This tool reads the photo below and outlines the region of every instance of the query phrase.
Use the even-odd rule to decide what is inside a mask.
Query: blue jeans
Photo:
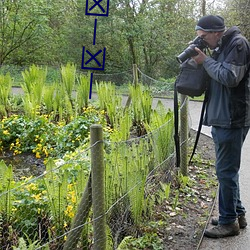
[[[212,134],[213,140],[215,144],[216,162],[216,173],[219,183],[219,224],[230,224],[234,222],[239,215],[245,214],[245,209],[242,204],[240,199],[239,180],[239,173],[241,158],[241,152],[242,146],[250,127],[231,129],[227,129],[219,127],[212,127]]]

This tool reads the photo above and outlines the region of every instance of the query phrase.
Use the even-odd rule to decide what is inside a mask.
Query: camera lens
[[[183,63],[185,61],[189,58],[194,56],[198,54],[195,50],[196,45],[195,44],[191,44],[189,47],[184,50],[181,54],[177,56],[177,60],[179,63]]]

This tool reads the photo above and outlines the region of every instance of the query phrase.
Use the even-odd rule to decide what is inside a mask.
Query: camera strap
[[[203,119],[204,115],[207,102],[207,92],[209,91],[205,91],[205,94],[202,106],[200,117],[197,133],[196,132],[196,137],[192,153],[190,157],[189,164],[191,164],[193,156],[194,156],[198,143],[202,127]]]
[[[174,139],[175,143],[176,157],[176,167],[179,168],[180,166],[180,148],[179,131],[179,115],[178,108],[179,110],[178,101],[178,94],[176,86],[176,82],[174,85],[174,126],[175,130]]]

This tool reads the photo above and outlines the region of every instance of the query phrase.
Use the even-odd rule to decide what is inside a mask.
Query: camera
[[[197,36],[190,44],[181,54],[177,56],[177,59],[179,63],[182,63],[187,60],[187,59],[196,55],[198,55],[199,54],[195,51],[195,47],[200,48],[198,49],[202,50],[206,48],[207,48],[207,44],[201,37]]]

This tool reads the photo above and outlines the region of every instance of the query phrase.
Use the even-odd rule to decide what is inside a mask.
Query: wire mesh
[[[139,81],[144,85],[149,87],[154,95],[161,96],[173,96],[174,86],[174,82],[169,80],[161,79],[163,80],[157,80],[145,74],[138,68],[139,75],[140,77]]]
[[[94,73],[93,78],[93,82],[111,82],[119,86],[120,85],[131,83],[133,82],[133,74],[132,70],[128,70],[126,71],[119,72],[113,73],[105,73],[107,74]]]
[[[100,238],[94,240],[93,224],[103,216],[93,219],[92,200],[91,170],[90,153],[92,147],[85,149],[79,148],[74,154],[74,159],[66,155],[63,159],[55,161],[50,158],[41,168],[43,173],[36,176],[24,177],[16,177],[11,165],[6,165],[2,160],[0,168],[0,245],[1,249],[14,249],[24,247],[36,249],[92,249],[95,242],[104,239]],[[106,223],[106,239],[107,249],[117,249],[126,237],[139,235],[138,226],[141,222],[151,218],[154,213],[153,207],[162,182],[171,182],[175,162],[173,134],[173,118],[169,112],[169,119],[163,125],[147,128],[148,133],[140,137],[122,141],[109,140],[104,138],[105,184],[105,211]],[[72,236],[71,243],[66,245],[68,238]],[[145,75],[145,79],[155,80]]]
[[[72,225],[83,193],[92,191],[88,184],[89,174],[89,148],[81,153],[81,159],[77,161],[48,161],[44,173],[36,177],[23,178],[17,187],[11,188],[14,176],[6,172],[8,168],[5,166],[4,180],[0,197],[2,214],[1,221],[1,249],[11,249],[15,246],[20,245],[22,241],[26,244],[32,243],[36,249],[63,249],[65,243],[70,232],[76,232],[79,228],[82,232],[77,240],[77,249],[91,249],[93,242],[93,221],[91,204],[86,204],[85,210],[88,216],[85,215],[86,222],[81,217],[81,222],[73,229]],[[136,228],[141,221],[150,216],[149,210],[151,194],[160,181],[167,181],[174,165],[173,158],[173,142],[169,141],[166,145],[159,144],[158,140],[162,138],[162,132],[168,130],[169,124],[164,124],[161,128],[145,136],[126,141],[105,143],[105,183],[107,228],[109,243],[113,247],[107,249],[116,249],[124,237],[132,234],[136,235]],[[168,157],[159,164],[155,153],[158,149],[168,153]]]
[[[10,164],[8,168],[2,160],[1,165],[1,177],[2,181],[0,198],[1,210],[1,219],[0,226],[1,238],[0,243],[1,249],[11,249],[15,246],[24,247],[20,249],[26,249],[32,245],[34,249],[62,249],[63,246],[70,229],[70,225],[74,217],[83,191],[87,183],[90,169],[88,155],[90,149],[83,151],[77,153],[82,155],[78,161],[67,160],[56,161],[50,160],[46,163],[46,166],[42,166],[44,173],[38,176],[23,177],[18,180],[14,179],[14,173]],[[82,227],[89,222],[83,222],[81,226]]]

